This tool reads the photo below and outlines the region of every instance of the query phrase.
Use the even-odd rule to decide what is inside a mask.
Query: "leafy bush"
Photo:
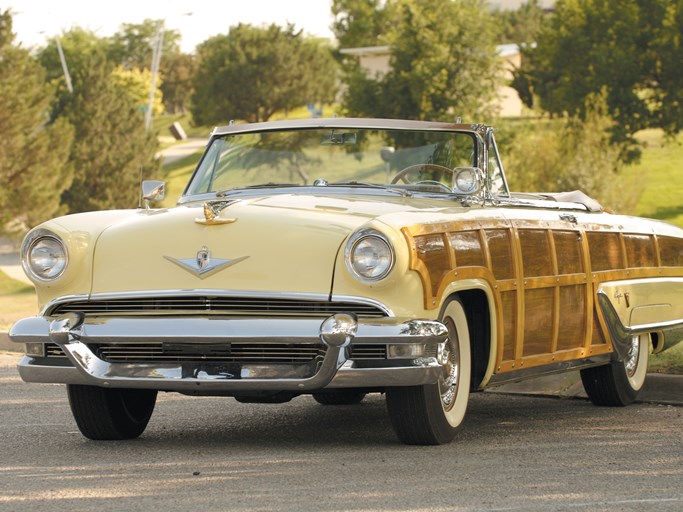
[[[623,174],[624,160],[629,148],[626,143],[615,143],[610,135],[613,122],[606,114],[603,96],[591,96],[587,102],[585,118],[568,117],[530,121],[503,121],[501,133],[498,137],[505,159],[507,175],[512,190],[530,192],[538,191],[549,192],[580,190],[593,197],[609,209],[623,213],[633,213],[642,190],[635,182],[635,177],[628,177]]]

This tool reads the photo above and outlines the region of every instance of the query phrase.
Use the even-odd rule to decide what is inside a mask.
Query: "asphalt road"
[[[175,394],[162,395],[146,433],[138,440],[126,442],[91,442],[80,436],[71,417],[63,386],[22,383],[12,365],[14,356],[6,355],[0,358],[0,511],[9,511],[280,511],[480,511],[633,511],[683,511],[683,407],[641,404],[625,408],[596,408],[584,400],[545,398],[488,393],[473,395],[465,424],[456,442],[440,447],[410,447],[399,444],[391,430],[382,398],[374,395],[358,406],[322,407],[306,396],[282,405],[246,405],[227,398],[190,398]]]

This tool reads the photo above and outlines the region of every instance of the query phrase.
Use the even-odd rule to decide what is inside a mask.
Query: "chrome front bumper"
[[[382,367],[360,367],[348,357],[350,347],[355,343],[383,345],[423,344],[427,347],[446,342],[448,331],[443,324],[435,321],[389,318],[366,320],[347,314],[336,314],[324,320],[293,318],[277,319],[265,318],[131,317],[119,318],[103,317],[87,318],[77,314],[69,314],[56,318],[38,316],[20,320],[10,330],[10,339],[17,343],[56,343],[62,348],[72,366],[44,364],[46,359],[26,356],[19,363],[20,376],[27,382],[65,383],[124,388],[141,388],[198,393],[207,392],[235,393],[257,391],[309,392],[326,388],[355,388],[422,385],[436,382],[443,368],[435,356],[401,360],[400,366]],[[107,362],[101,359],[89,348],[88,344],[144,343],[149,341],[186,344],[226,344],[239,342],[270,343],[310,343],[325,347],[325,355],[312,376],[294,377],[275,366],[241,364],[238,372],[225,371],[207,372],[204,364],[177,363],[159,364]]]

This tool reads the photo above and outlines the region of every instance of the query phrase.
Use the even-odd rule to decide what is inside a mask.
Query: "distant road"
[[[169,147],[162,150],[157,153],[157,157],[163,157],[162,164],[166,165],[182,159],[196,152],[204,149],[207,143],[208,139],[204,138],[188,138],[186,141]]]

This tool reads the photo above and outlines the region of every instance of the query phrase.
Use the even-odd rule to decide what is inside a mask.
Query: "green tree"
[[[118,87],[125,91],[133,101],[136,108],[143,112],[148,108],[150,90],[152,78],[151,73],[148,69],[141,70],[137,68],[128,69],[124,69],[123,66],[117,66],[112,72],[112,79]],[[157,77],[157,90],[154,98],[153,109],[153,113],[155,116],[163,114],[164,110],[160,88],[160,79]]]
[[[193,80],[194,90],[191,109],[195,123],[202,125],[224,124],[230,119],[242,119],[250,122],[267,121],[276,111],[286,111],[310,103],[331,101],[335,95],[336,64],[329,49],[317,39],[306,38],[291,25],[284,28],[274,25],[263,28],[242,24],[231,28],[227,35],[214,36],[198,46],[198,68]]]
[[[535,191],[552,192],[580,190],[595,198],[608,208],[625,213],[632,213],[643,189],[623,176],[624,161],[622,156],[626,143],[612,142],[610,133],[615,123],[609,116],[604,95],[592,95],[586,99],[585,115],[582,119],[568,116],[560,118],[540,120],[534,123],[519,123],[503,124],[497,135],[499,145],[506,156],[505,162],[508,180],[512,189],[518,191]]]
[[[75,27],[60,35],[50,39],[47,45],[39,50],[37,56],[40,63],[45,69],[49,81],[58,81],[64,84],[64,74],[57,46],[57,37],[60,41],[69,71],[76,70],[84,65],[83,60],[87,61],[92,54],[108,55],[110,50],[110,44],[108,40],[97,36],[94,32],[77,27]],[[110,65],[110,69],[114,68],[116,64],[112,61]]]
[[[494,10],[493,14],[497,21],[500,31],[499,42],[503,44],[507,43],[526,44],[534,43],[538,33],[550,15],[541,6],[538,0],[529,0],[515,10]]]
[[[179,31],[166,29],[163,20],[146,19],[141,23],[136,24],[130,23],[122,24],[118,32],[111,37],[108,53],[110,59],[128,70],[148,70],[152,68],[153,49],[156,45],[159,37],[162,36],[160,63],[160,75],[164,79],[160,89],[163,94],[159,94],[159,99],[163,98],[163,105],[168,112],[184,111],[186,103],[191,93],[191,82],[190,78],[194,71],[194,58],[190,55],[181,53],[179,45],[181,37]]]
[[[177,53],[166,54],[161,57],[161,73],[162,79],[161,90],[163,94],[163,102],[167,112],[172,113],[185,113],[189,106],[189,101],[193,91],[192,79],[196,70],[196,60],[193,54]]]
[[[73,184],[61,196],[70,213],[92,210],[133,207],[137,204],[140,174],[146,177],[154,176],[160,167],[155,155],[158,145],[155,134],[145,131],[142,114],[128,91],[113,78],[110,64],[102,54],[94,53],[82,59],[82,66],[75,67],[72,73],[74,92],[70,93],[60,88],[60,99],[56,104],[52,115],[57,119],[66,118],[75,128],[75,140],[68,158],[74,169]]]
[[[122,24],[118,32],[113,35],[110,41],[109,56],[112,61],[127,68],[147,69],[151,68],[153,49],[160,34],[163,32],[162,57],[180,53],[179,43],[181,37],[179,31],[165,29],[163,20],[145,19],[141,24],[127,23]]]
[[[681,87],[683,81],[681,35],[683,27],[683,0],[634,0],[627,2],[620,0],[559,0],[556,6],[556,15],[538,34],[537,47],[526,49],[528,66],[519,72],[515,85],[528,102],[534,94],[539,98],[541,108],[554,115],[566,113],[585,117],[586,100],[590,95],[605,92],[609,116],[616,121],[612,128],[614,140],[629,142],[636,131],[650,127],[663,128],[669,135],[680,131],[683,126],[683,105]]]
[[[387,38],[391,51],[390,71],[383,77],[367,77],[357,65],[344,75],[347,89],[344,99],[344,107],[349,114],[377,117],[420,119],[450,119],[460,116],[471,119],[482,119],[492,115],[493,98],[499,81],[499,58],[496,52],[495,38],[496,32],[495,26],[480,0],[397,0],[393,7],[396,17]]]
[[[332,29],[338,43],[339,48],[370,47],[387,43],[384,39],[388,31],[391,14],[391,5],[382,0],[333,0],[331,9],[334,17]]]
[[[10,11],[0,12],[0,232],[5,233],[24,230],[64,211],[60,204],[60,194],[70,185],[72,177],[71,168],[67,161],[73,138],[73,129],[65,119],[49,124],[49,111],[54,92],[45,80],[45,71],[27,51],[13,45],[12,19]]]

